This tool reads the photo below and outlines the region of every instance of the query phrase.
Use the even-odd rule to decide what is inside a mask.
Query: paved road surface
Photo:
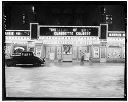
[[[84,64],[84,65],[68,63],[63,63],[65,64],[50,64],[43,67],[28,68],[16,67],[7,67],[5,68],[6,76],[6,92],[7,97],[64,97],[83,98],[123,98],[124,96],[124,64],[117,64],[112,63],[102,64],[98,63],[92,64]]]

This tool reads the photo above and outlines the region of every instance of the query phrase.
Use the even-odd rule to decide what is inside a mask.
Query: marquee
[[[97,26],[40,26],[39,31],[40,36],[98,36],[99,34],[99,27]]]

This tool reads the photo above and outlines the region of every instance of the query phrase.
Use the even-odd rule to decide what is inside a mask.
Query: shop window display
[[[94,53],[93,57],[95,58],[99,58],[99,47],[94,47],[93,49]]]
[[[118,48],[114,47],[112,48],[108,48],[108,58],[121,58],[121,48],[116,47]]]

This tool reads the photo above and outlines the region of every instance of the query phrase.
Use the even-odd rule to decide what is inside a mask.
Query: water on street
[[[26,68],[20,67],[5,67],[6,89],[6,96],[9,97],[53,97],[82,98],[124,98],[124,64],[122,63],[94,63],[92,64],[86,63],[83,65],[71,63],[56,64],[50,63],[52,64],[47,64],[46,66]]]

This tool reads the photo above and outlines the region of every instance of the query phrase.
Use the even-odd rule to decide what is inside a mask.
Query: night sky
[[[79,25],[88,26],[99,26],[101,22],[100,19],[101,9],[99,8],[104,7],[106,8],[106,14],[108,14],[112,15],[112,24],[109,25],[109,30],[117,31],[121,31],[124,30],[125,26],[125,22],[127,6],[125,1],[123,2],[110,2],[112,1],[106,2],[91,2],[83,1],[79,2],[73,1],[69,2],[59,2],[55,1],[49,2],[44,1],[40,2],[39,1],[37,2],[3,2],[3,14],[6,15],[6,21],[7,29],[29,29],[29,23],[34,22],[36,22],[42,25],[66,25],[70,26],[74,25],[79,26]],[[25,24],[23,24],[23,15],[25,15]],[[32,11],[32,6],[35,6],[34,13]]]

